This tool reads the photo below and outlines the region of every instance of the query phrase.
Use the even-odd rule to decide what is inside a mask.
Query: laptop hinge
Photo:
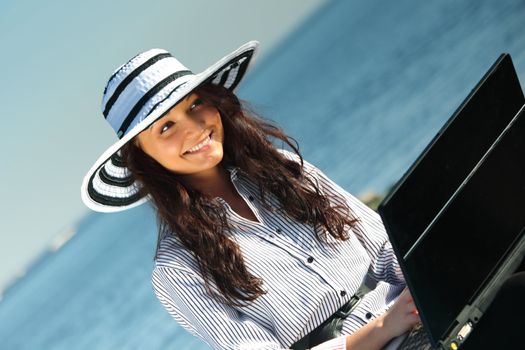
[[[451,331],[446,339],[439,341],[440,348],[444,350],[454,350],[459,349],[461,344],[465,341],[476,325],[495,297],[499,289],[504,282],[517,268],[523,259],[525,254],[525,226],[518,235],[517,244],[512,248],[507,257],[485,288],[472,303],[464,307],[456,319],[457,324]]]
[[[476,323],[479,321],[483,314],[483,312],[474,306],[470,305],[466,305],[462,310],[456,319],[457,324],[452,330],[449,334],[449,337],[443,341],[439,341],[441,349],[454,350],[459,349],[460,346],[466,339],[470,334],[474,328]]]

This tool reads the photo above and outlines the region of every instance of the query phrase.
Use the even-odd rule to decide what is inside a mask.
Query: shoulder
[[[285,158],[296,162],[298,163],[302,163],[303,170],[307,176],[308,175],[312,176],[317,179],[317,176],[320,170],[315,166],[294,152],[288,150],[282,149],[277,149],[278,152],[282,154]]]
[[[300,162],[306,163],[306,161],[296,153],[285,149],[277,149],[278,152],[286,159],[294,161],[298,163],[302,163]]]
[[[284,149],[277,148],[277,151],[282,154],[285,158],[293,160],[299,160],[299,156],[295,153],[288,150]]]
[[[196,260],[188,249],[186,249],[180,240],[175,236],[164,237],[159,243],[159,247],[155,256],[155,268],[169,268],[194,273],[199,271],[198,265]]]

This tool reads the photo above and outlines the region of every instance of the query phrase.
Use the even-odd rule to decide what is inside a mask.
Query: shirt
[[[245,219],[236,213],[222,200],[234,228],[233,236],[240,247],[248,270],[254,275],[263,279],[263,288],[268,292],[246,306],[230,307],[216,301],[207,294],[196,260],[177,238],[176,234],[165,237],[160,243],[152,276],[152,283],[155,294],[164,307],[181,326],[216,349],[285,349],[313,330],[349,300],[366,277],[376,282],[375,287],[362,298],[355,309],[343,322],[342,335],[349,335],[387,310],[405,286],[405,281],[379,215],[332,181],[319,169],[305,161],[303,171],[317,183],[322,193],[330,198],[331,204],[339,206],[343,200],[349,206],[352,216],[358,220],[354,228],[348,228],[350,238],[345,241],[337,240],[328,235],[325,241],[317,239],[313,226],[298,222],[279,209],[277,198],[267,196],[273,210],[263,208],[257,185],[244,173],[236,168],[229,168],[232,182],[257,218],[258,222]],[[345,349],[345,337],[340,337],[313,349]],[[298,161],[298,157],[291,152],[281,151],[288,158]]]

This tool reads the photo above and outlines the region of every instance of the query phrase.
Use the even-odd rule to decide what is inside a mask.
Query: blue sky
[[[0,142],[2,180],[0,184],[0,234],[0,291],[14,278],[25,270],[33,260],[59,235],[74,231],[75,224],[89,211],[81,203],[79,191],[82,178],[96,158],[117,139],[101,116],[100,103],[103,87],[114,69],[140,51],[155,47],[167,49],[196,73],[247,41],[254,39],[261,41],[260,62],[287,33],[327,0],[248,1],[232,0],[210,1],[202,0],[122,1],[76,1],[52,0],[43,2],[26,0],[16,1],[0,0],[0,34],[2,78],[0,101],[2,109],[2,136]]]

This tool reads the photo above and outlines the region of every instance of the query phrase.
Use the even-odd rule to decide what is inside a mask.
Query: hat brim
[[[109,195],[105,196],[95,191],[96,183],[101,183],[100,172],[105,165],[112,166],[111,162],[120,157],[116,153],[127,143],[157,120],[167,113],[171,108],[202,84],[213,80],[241,60],[246,63],[234,81],[219,79],[217,83],[233,90],[243,78],[247,70],[251,66],[259,44],[257,41],[250,41],[240,47],[200,73],[191,76],[189,80],[179,87],[157,108],[127,133],[118,141],[109,147],[97,160],[84,177],[81,188],[81,197],[85,205],[94,211],[103,212],[119,212],[137,206],[149,200],[148,196],[139,197],[137,184],[121,183],[109,192],[115,193],[113,197]],[[120,182],[126,182],[126,176]],[[110,186],[107,182],[104,186]]]

